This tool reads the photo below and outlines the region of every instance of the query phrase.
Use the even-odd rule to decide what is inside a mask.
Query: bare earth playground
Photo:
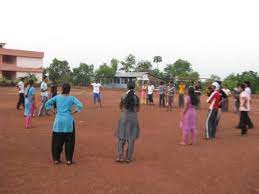
[[[75,116],[76,122],[76,145],[74,157],[75,164],[71,166],[63,164],[56,166],[52,165],[51,150],[51,128],[54,116],[49,116],[37,118],[33,118],[33,129],[24,129],[24,122],[23,111],[16,111],[17,92],[16,88],[0,88],[0,151],[1,155],[0,160],[0,194],[33,194],[42,193],[46,194],[83,193],[90,193],[107,194],[111,193],[122,194],[179,194],[198,194],[203,193],[214,194],[254,194],[259,193],[259,111],[255,109],[259,106],[259,98],[253,95],[251,117],[256,127],[248,131],[248,136],[240,137],[240,131],[234,128],[238,121],[238,116],[231,111],[223,113],[216,141],[204,141],[204,124],[207,112],[207,104],[202,99],[202,109],[198,111],[198,130],[199,136],[197,145],[183,147],[178,145],[181,138],[181,133],[179,126],[180,109],[176,108],[171,113],[157,106],[142,106],[139,115],[139,119],[141,130],[140,138],[136,143],[136,147],[134,155],[135,161],[128,165],[115,163],[117,141],[114,135],[120,113],[118,106],[120,98],[124,91],[103,90],[103,110],[92,105],[91,89],[73,89],[72,94],[79,98],[84,104],[84,110],[79,114]],[[63,153],[61,160],[65,161]],[[155,99],[157,105],[157,95]]]

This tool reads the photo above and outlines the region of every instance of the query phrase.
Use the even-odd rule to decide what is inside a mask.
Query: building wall
[[[29,73],[27,72],[16,72],[16,78],[25,77],[29,75]],[[30,74],[35,75],[36,79],[37,77],[37,82],[41,82],[42,80],[42,73],[32,73]]]
[[[39,58],[35,58],[23,57],[17,57],[17,67],[33,68],[42,68],[43,66],[43,59]]]

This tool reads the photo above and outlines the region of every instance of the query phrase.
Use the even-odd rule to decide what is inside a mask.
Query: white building
[[[44,54],[43,52],[30,51],[22,50],[9,49],[5,48],[6,43],[0,43],[0,76],[9,80],[14,80],[20,77],[24,77],[29,75],[30,74],[34,74],[36,77],[38,81],[42,81],[43,66],[43,62]]]

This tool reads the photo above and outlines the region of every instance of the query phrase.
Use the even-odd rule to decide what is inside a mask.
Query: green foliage
[[[152,65],[151,62],[150,62],[146,60],[144,61],[142,61],[138,62],[137,67],[135,69],[136,72],[148,72],[152,69]]]
[[[105,78],[114,78],[115,72],[116,74],[117,69],[114,69],[118,67],[117,66],[113,64],[110,64],[113,66],[110,66],[105,63],[99,67],[96,71],[95,73],[95,77],[96,79]]]
[[[187,61],[180,59],[178,59],[175,63],[172,64],[168,64],[166,68],[164,69],[166,76],[165,76],[167,79],[176,78],[196,79],[200,78],[199,77],[199,73],[194,71],[193,71],[191,63],[190,63]]]
[[[86,86],[90,85],[92,79],[94,75],[94,66],[92,65],[88,65],[84,63],[80,63],[79,67],[73,69],[72,77],[72,81],[73,85],[81,85]]]
[[[136,59],[134,55],[130,54],[126,57],[125,61],[121,61],[122,67],[120,70],[124,70],[125,72],[129,72],[133,70],[135,66],[136,62]]]
[[[219,75],[211,74],[208,80],[211,82],[218,81],[222,79],[218,76]]]
[[[158,65],[161,61],[162,63],[162,57],[160,56],[156,56],[153,58],[153,62],[157,64],[157,68],[158,70]]]
[[[232,89],[238,84],[246,82],[244,81],[249,81],[251,83],[251,87],[252,93],[256,93],[254,92],[258,89],[257,87],[259,84],[259,76],[257,72],[251,71],[246,71],[239,74],[231,74],[227,77],[224,79],[223,84],[227,84],[230,89]]]
[[[46,71],[49,75],[49,79],[58,83],[65,82],[70,82],[72,80],[71,71],[69,65],[70,64],[66,61],[62,61],[55,58],[50,65],[46,70]]]
[[[37,81],[38,81],[35,75],[33,74],[29,74],[28,76],[24,77],[23,78],[24,83],[28,83],[29,80],[33,80],[35,84]]]

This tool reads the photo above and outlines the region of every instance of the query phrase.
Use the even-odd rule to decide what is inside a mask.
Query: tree
[[[92,79],[94,75],[94,66],[92,65],[88,65],[84,63],[80,63],[79,67],[73,69],[72,78],[72,83],[75,85],[81,85],[88,86],[91,82]]]
[[[188,75],[192,72],[193,72],[191,65],[189,62],[181,59],[179,59],[173,64],[168,64],[166,68],[164,69],[165,73],[166,71],[167,77],[188,77]]]
[[[136,62],[135,56],[131,54],[129,54],[126,58],[126,59],[125,61],[121,61],[122,67],[120,70],[124,70],[125,72],[129,72],[133,70]]]
[[[218,75],[214,74],[211,74],[209,78],[209,79],[211,82],[216,81],[222,80],[221,79]]]
[[[251,87],[252,93],[256,93],[255,92],[257,88],[256,87],[259,83],[259,77],[257,72],[251,71],[245,71],[240,74],[233,74],[233,73],[228,76],[224,79],[223,83],[228,85],[229,88],[232,89],[238,84],[246,82],[244,81],[249,81],[251,83]]]
[[[65,81],[70,81],[71,79],[71,71],[69,65],[70,64],[66,61],[61,61],[55,58],[50,65],[46,70],[46,71],[49,75],[49,79],[51,80],[59,83]]]
[[[113,78],[116,72],[113,68],[109,66],[105,63],[99,67],[96,71],[95,74],[95,78],[99,79],[102,78]]]
[[[114,72],[114,76],[117,71],[118,66],[119,62],[119,60],[118,60],[114,58],[113,58],[110,63],[111,63],[111,68],[112,68]]]
[[[158,65],[161,61],[162,63],[162,57],[160,56],[156,56],[153,58],[153,62],[157,64],[157,68],[158,70]]]
[[[140,72],[148,72],[152,69],[152,65],[151,62],[150,62],[146,60],[144,61],[142,61],[138,62],[137,67],[136,66],[135,71]]]

